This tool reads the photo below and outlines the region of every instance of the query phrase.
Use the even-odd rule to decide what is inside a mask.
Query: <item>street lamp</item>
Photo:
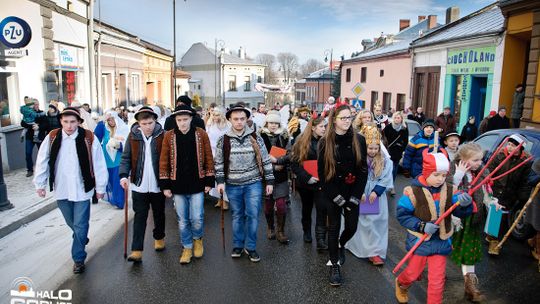
[[[330,49],[326,49],[324,53],[325,54],[325,58],[324,61],[327,62],[328,62],[328,56],[330,56],[330,62],[329,67],[331,75],[330,91],[330,95],[332,94],[333,76],[333,65],[332,67],[333,61],[333,50],[332,48]]]
[[[176,0],[173,0],[173,81],[174,99],[173,103],[175,106],[177,98],[177,94],[176,77],[177,77],[176,72],[177,67],[176,56],[176,11],[175,6]]]
[[[215,53],[215,74],[214,72],[215,80],[214,85],[215,89],[214,102],[216,102],[218,98],[218,94],[217,77],[218,72],[217,61],[218,60],[217,51],[218,45],[220,48],[220,49],[224,47],[225,43],[223,40],[215,38],[215,45],[214,49]],[[221,74],[220,77],[221,79]]]

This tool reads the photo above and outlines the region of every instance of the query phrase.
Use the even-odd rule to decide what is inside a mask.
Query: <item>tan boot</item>
[[[500,253],[500,248],[499,248],[496,246],[500,243],[499,242],[498,240],[489,240],[489,243],[488,254],[495,256],[498,256]]]
[[[154,241],[154,245],[155,251],[163,251],[165,248],[165,243],[164,239],[160,239],[162,240],[156,240]]]
[[[464,277],[464,289],[465,295],[468,300],[472,302],[481,302],[486,300],[485,296],[482,294],[478,288],[478,280],[477,276],[473,273],[467,273]]]
[[[201,258],[203,255],[204,251],[203,242],[202,238],[200,239],[194,239],[193,244],[193,256],[196,258]]]
[[[287,244],[289,243],[289,239],[288,238],[285,234],[284,232],[284,228],[286,216],[284,215],[277,215],[277,230],[276,237],[279,242],[283,244]]]
[[[184,248],[182,252],[182,254],[180,258],[180,264],[189,264],[193,255],[193,251],[192,249]]]
[[[408,288],[405,288],[401,287],[399,283],[397,277],[395,280],[395,295],[398,302],[399,303],[408,303]]]
[[[223,209],[225,210],[229,210],[229,203],[228,202],[224,200],[223,203]]]
[[[127,260],[131,262],[135,262],[137,263],[142,261],[142,251],[132,251],[132,253],[128,256]]]

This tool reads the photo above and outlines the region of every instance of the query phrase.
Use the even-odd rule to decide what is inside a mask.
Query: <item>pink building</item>
[[[400,30],[398,34],[382,36],[373,43],[369,40],[363,40],[364,50],[352,58],[342,62],[341,73],[341,98],[358,99],[363,108],[372,109],[375,104],[379,103],[383,106],[383,110],[387,111],[391,108],[401,110],[411,105],[411,95],[412,55],[410,51],[410,44],[414,40],[437,26],[436,15],[418,17],[418,24],[409,28],[410,20],[400,20]]]

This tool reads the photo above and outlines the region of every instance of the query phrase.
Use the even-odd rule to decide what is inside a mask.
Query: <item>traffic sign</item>
[[[352,89],[352,91],[356,97],[359,97],[365,90],[361,84],[359,83],[357,83]]]
[[[362,109],[363,107],[364,101],[359,99],[354,99],[351,101],[351,105],[358,109]]]

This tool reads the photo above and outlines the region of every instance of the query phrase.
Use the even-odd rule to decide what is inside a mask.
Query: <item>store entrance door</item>
[[[470,100],[469,105],[468,116],[475,116],[476,122],[480,122],[484,116],[484,112],[486,95],[487,81],[487,77],[483,76],[471,76],[471,83]]]

